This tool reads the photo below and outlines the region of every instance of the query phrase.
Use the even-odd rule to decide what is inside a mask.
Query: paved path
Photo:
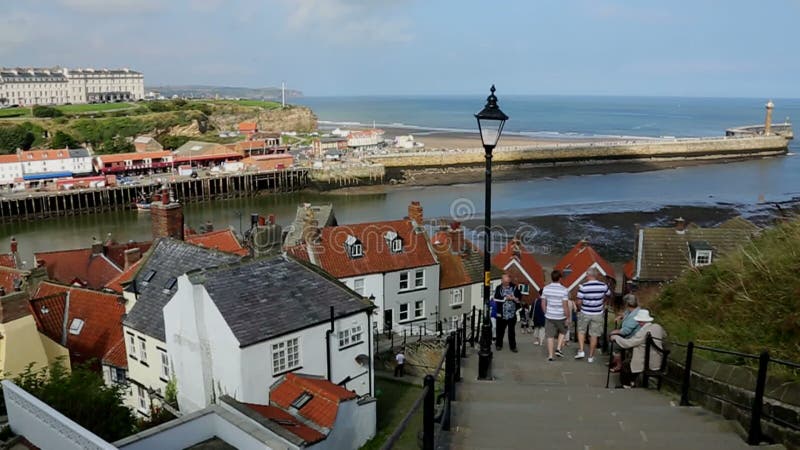
[[[544,347],[533,346],[528,335],[520,337],[520,352],[515,354],[506,349],[494,353],[493,368],[494,381],[477,381],[477,347],[464,361],[462,382],[457,385],[452,431],[446,439],[452,449],[573,449],[584,450],[673,449],[732,450],[750,448],[734,430],[733,425],[721,417],[695,407],[687,408],[678,407],[675,400],[663,394],[640,389],[605,389],[607,357],[598,358],[593,364],[574,360],[575,344],[571,343],[563,360],[547,362]]]

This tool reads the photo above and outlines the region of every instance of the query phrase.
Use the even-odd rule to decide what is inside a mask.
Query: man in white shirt
[[[395,377],[404,377],[404,370],[405,356],[403,350],[404,349],[400,349],[396,355],[395,360],[396,358],[396,364],[394,374]]]
[[[566,288],[559,282],[562,275],[559,270],[554,270],[551,274],[552,282],[543,288],[541,305],[545,313],[546,322],[545,325],[545,331],[547,339],[548,355],[548,361],[554,361],[554,355],[559,357],[563,357],[562,349],[567,329],[571,322],[571,316],[568,303],[569,298],[569,294]],[[554,347],[556,336],[558,340],[557,347],[554,352]]]

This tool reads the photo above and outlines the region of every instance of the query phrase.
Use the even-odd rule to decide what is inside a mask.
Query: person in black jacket
[[[518,288],[511,280],[510,275],[504,273],[501,284],[496,289],[493,297],[496,304],[497,317],[496,321],[497,325],[496,338],[496,350],[501,350],[503,346],[503,341],[506,330],[508,330],[508,340],[511,351],[516,353],[517,351],[515,332],[515,328],[517,317],[517,311],[520,307],[521,298],[521,294]]]

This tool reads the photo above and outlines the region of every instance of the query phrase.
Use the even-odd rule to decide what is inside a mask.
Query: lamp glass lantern
[[[498,108],[497,99],[495,95],[496,90],[494,85],[490,88],[491,93],[484,108],[479,112],[475,116],[477,120],[483,146],[487,149],[493,149],[497,144],[499,140],[505,123],[509,117]]]

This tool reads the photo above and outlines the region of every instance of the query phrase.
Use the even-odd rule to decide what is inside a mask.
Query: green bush
[[[30,149],[36,140],[36,137],[32,131],[23,125],[16,125],[12,126],[6,126],[0,127],[0,153],[5,154],[10,154],[15,153],[18,148],[25,150]]]
[[[50,147],[55,149],[71,147],[69,148],[75,148],[79,146],[77,141],[70,135],[60,130],[55,133],[51,139]]]
[[[761,236],[746,244],[738,251],[716,260],[711,266],[691,270],[666,286],[651,306],[656,320],[664,325],[668,333],[680,341],[694,340],[698,344],[756,354],[767,349],[773,357],[797,361],[800,353],[800,277],[796,276],[800,268],[800,220],[796,219],[764,231]]]
[[[180,147],[190,140],[192,139],[188,136],[168,135],[157,136],[156,140],[166,149],[174,150]]]
[[[53,107],[47,106],[34,106],[32,112],[33,117],[42,118],[51,118],[63,116],[63,113],[58,109]]]
[[[130,435],[135,431],[135,421],[131,410],[123,404],[124,391],[122,386],[106,386],[100,374],[84,366],[75,366],[71,372],[65,369],[62,364],[56,363],[48,369],[33,373],[31,365],[14,380],[17,385],[90,431],[107,441],[112,442]]]

